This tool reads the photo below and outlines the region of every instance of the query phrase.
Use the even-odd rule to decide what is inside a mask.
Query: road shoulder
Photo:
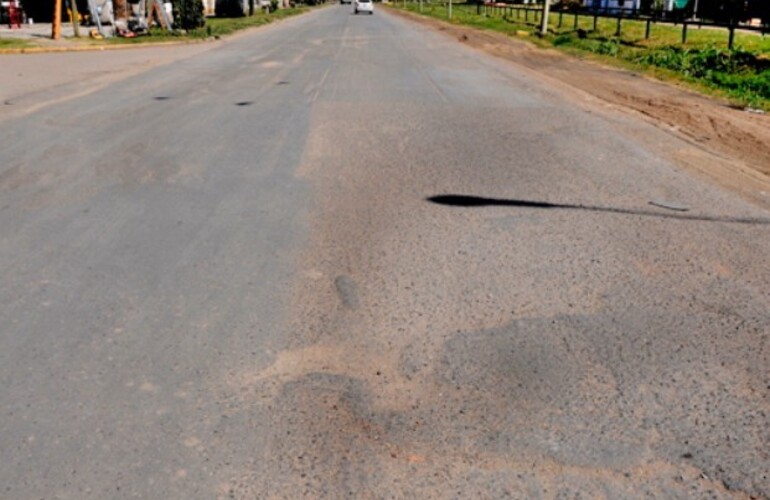
[[[111,51],[95,51],[64,53],[20,54],[3,56],[3,66],[9,70],[0,72],[0,121],[19,117],[55,103],[89,94],[110,84],[146,71],[199,54],[218,46],[217,44],[189,44],[160,47],[145,47],[117,52]]]

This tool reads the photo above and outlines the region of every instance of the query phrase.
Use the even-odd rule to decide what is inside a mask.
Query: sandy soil
[[[731,107],[728,103],[702,95],[674,84],[659,81],[625,70],[603,66],[594,62],[574,58],[556,51],[538,48],[529,43],[502,34],[478,30],[392,9],[394,13],[435,29],[465,44],[516,64],[547,80],[550,85],[575,96],[578,103],[582,102],[593,111],[597,110],[597,102],[608,108],[637,114],[692,146],[682,149],[681,144],[649,144],[665,153],[676,162],[742,194],[749,199],[764,205],[770,203],[770,115],[752,113]]]

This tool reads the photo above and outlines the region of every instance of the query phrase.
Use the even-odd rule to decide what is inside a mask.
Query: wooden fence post
[[[651,20],[649,17],[646,22],[645,35],[645,39],[649,39],[650,38],[651,26]]]

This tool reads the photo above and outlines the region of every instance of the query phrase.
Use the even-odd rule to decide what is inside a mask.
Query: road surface
[[[74,84],[42,107],[18,98],[19,111],[0,120],[0,450],[0,498],[178,498],[762,498],[770,496],[770,350],[770,211],[686,172],[647,145],[672,138],[639,119],[575,100],[524,70],[474,51],[377,8],[375,16],[353,16],[350,7],[335,5],[240,36],[85,94]]]

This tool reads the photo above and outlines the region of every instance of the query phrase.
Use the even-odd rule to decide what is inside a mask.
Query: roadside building
[[[664,10],[669,11],[684,9],[688,7],[688,5],[692,3],[692,0],[665,0],[664,4],[665,4]]]
[[[651,10],[672,12],[671,11],[686,9],[689,5],[693,3],[693,0],[583,0],[583,4],[589,9],[603,11],[625,11],[627,10],[649,12]]]
[[[638,10],[641,8],[642,0],[584,0],[587,7],[593,10],[606,11],[612,12],[616,11],[633,10]]]

